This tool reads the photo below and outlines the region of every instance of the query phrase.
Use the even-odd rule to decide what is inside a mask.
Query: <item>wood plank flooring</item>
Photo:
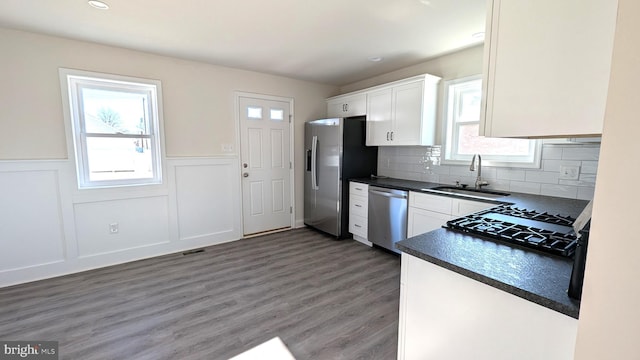
[[[61,359],[227,359],[279,335],[297,359],[396,359],[399,295],[400,260],[398,256],[348,240],[338,241],[312,230],[298,229],[209,247],[203,252],[188,255],[174,254],[17,286],[0,289],[0,340],[59,340]]]

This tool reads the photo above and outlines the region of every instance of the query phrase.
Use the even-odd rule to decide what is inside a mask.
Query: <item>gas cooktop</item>
[[[515,244],[566,257],[571,257],[576,249],[577,237],[571,226],[576,219],[568,216],[556,215],[529,210],[516,208],[511,205],[503,205],[501,206],[448,221],[445,227],[452,230],[476,235],[504,242]]]

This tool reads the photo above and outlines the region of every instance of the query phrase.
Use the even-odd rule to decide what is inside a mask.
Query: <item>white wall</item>
[[[478,45],[414,65],[361,81],[343,86],[340,90],[344,93],[358,90],[421,74],[427,73],[441,77],[443,81],[453,79],[474,75],[481,74],[482,70],[483,54],[483,45]]]
[[[241,238],[239,151],[236,135],[234,95],[237,91],[294,98],[295,205],[297,222],[302,223],[303,214],[303,122],[326,115],[326,98],[336,93],[336,87],[265,74],[229,68],[74,40],[0,28],[0,68],[4,69],[0,88],[0,216],[0,244],[4,248],[0,257],[0,286],[232,240]],[[112,191],[77,191],[73,163],[68,157],[58,71],[60,67],[154,79],[162,81],[167,172],[164,186]],[[109,223],[119,223],[120,232],[113,236],[107,232]],[[233,151],[225,154],[221,147],[231,143]]]
[[[239,182],[231,180],[237,176],[238,160],[230,157],[204,157],[196,159],[168,158],[166,164],[165,185],[151,190],[131,189],[124,191],[102,191],[95,193],[81,193],[76,189],[74,164],[68,160],[0,161],[0,242],[3,250],[0,254],[0,287],[139,259],[238,239],[242,236],[240,220],[240,193]],[[108,227],[115,222],[119,228],[118,234],[111,234]]]
[[[456,79],[474,75],[478,75],[482,73],[483,54],[483,45],[479,45],[453,53],[446,55],[388,73],[341,87],[341,93],[354,91],[426,73],[437,76],[442,78],[439,84],[438,89],[436,117],[437,121],[436,132],[436,143],[441,143],[442,133],[442,124],[440,120],[442,117],[442,101],[444,90],[444,82],[448,80]]]
[[[637,157],[640,126],[638,119],[638,105],[640,101],[640,94],[637,89],[640,78],[640,3],[636,0],[619,0],[618,22],[616,31],[610,84],[604,126],[599,169],[595,192],[593,215],[588,251],[575,358],[581,360],[620,359],[639,359],[638,337],[640,333],[640,235],[633,226],[638,221],[640,193],[634,183],[640,174]]]

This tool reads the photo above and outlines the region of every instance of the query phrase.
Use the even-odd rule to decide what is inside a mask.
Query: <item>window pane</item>
[[[262,119],[262,108],[260,107],[247,107],[247,117],[250,119]]]
[[[116,133],[131,134],[149,134],[150,130],[148,111],[148,97],[146,93],[129,92],[122,90],[118,91],[81,87],[81,97],[84,120],[85,133],[118,134]]]
[[[481,98],[481,91],[478,89],[472,88],[468,88],[460,91],[456,117],[457,122],[462,122],[479,121]]]
[[[525,156],[529,155],[530,147],[530,140],[520,139],[492,138],[487,138],[478,136],[479,130],[479,123],[459,125],[459,133],[457,153],[461,155],[472,155],[478,153],[484,155],[512,155]]]
[[[270,112],[270,116],[271,120],[278,120],[280,121],[284,119],[284,110],[280,109],[271,109]]]
[[[111,137],[107,138],[101,137],[87,137],[86,141],[89,172],[89,181],[137,179],[146,179],[153,178],[153,163],[150,139],[115,138]]]

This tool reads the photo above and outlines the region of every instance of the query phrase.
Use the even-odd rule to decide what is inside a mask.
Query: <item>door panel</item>
[[[281,180],[272,180],[272,193],[273,195],[272,210],[274,213],[283,212],[285,211],[284,202],[283,203],[285,189],[284,188],[284,182]]]
[[[341,134],[340,119],[335,119],[335,122],[326,122],[316,127],[316,133],[318,137],[317,148],[317,177],[318,187],[316,191],[316,204],[315,213],[316,221],[315,225],[318,229],[335,235],[339,235],[340,194],[341,196],[340,179],[340,168],[342,139],[340,135]]]
[[[250,169],[262,169],[262,150],[263,146],[262,135],[262,129],[248,128],[248,152],[249,157],[248,161]]]
[[[243,227],[245,235],[257,233],[291,226],[291,210],[290,151],[290,139],[289,106],[288,102],[248,97],[239,97],[239,104],[240,123],[241,131],[241,147],[243,202]]]
[[[392,128],[392,105],[393,107],[392,89],[385,89],[370,94],[368,101],[368,109],[366,125],[367,127],[366,136],[366,146],[387,145],[391,145],[389,135]]]
[[[271,129],[271,158],[272,162],[271,166],[275,169],[280,169],[284,168],[284,150],[283,148],[284,144],[283,135],[283,131],[279,129]]]
[[[424,82],[418,82],[400,86],[394,90],[394,109],[395,113],[393,131],[393,145],[408,145],[419,144],[421,132],[420,126],[423,113],[422,103],[423,95]]]
[[[314,226],[316,221],[315,211],[316,205],[316,191],[313,189],[311,176],[312,176],[312,145],[313,137],[317,135],[315,132],[315,127],[310,123],[305,123],[305,155],[304,190],[304,222],[305,224]]]
[[[251,216],[261,215],[264,213],[263,208],[264,201],[263,182],[261,181],[254,181],[250,183],[251,205]]]

